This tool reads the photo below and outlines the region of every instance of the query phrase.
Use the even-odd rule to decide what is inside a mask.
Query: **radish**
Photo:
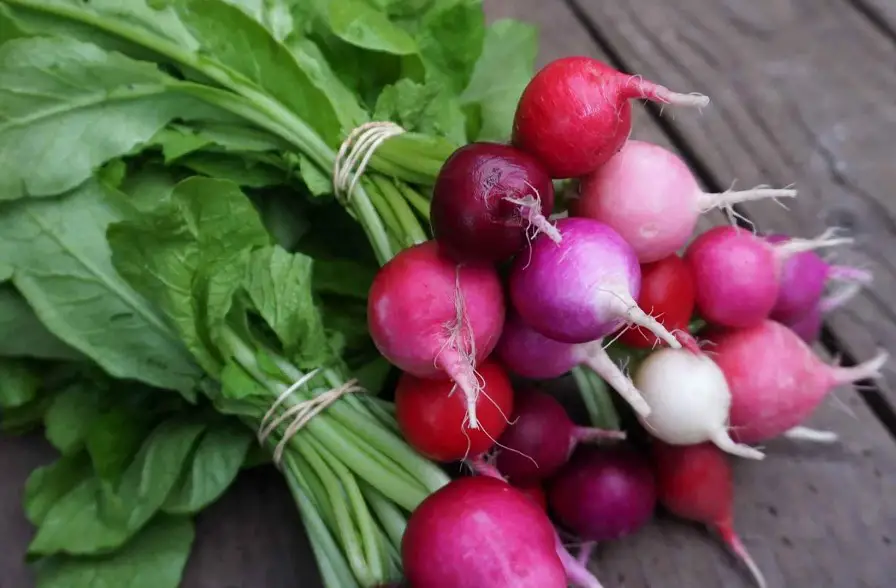
[[[466,402],[462,395],[452,393],[454,386],[452,381],[445,379],[435,380],[418,378],[406,373],[402,373],[397,385],[395,395],[396,418],[403,437],[418,452],[431,459],[445,462],[463,459],[469,455],[476,456],[490,449],[507,427],[515,403],[511,383],[504,370],[499,364],[487,360],[480,365],[478,370],[483,386],[477,400],[477,412],[481,426],[474,430],[466,430],[464,426],[467,416]]]
[[[630,140],[607,163],[581,179],[579,197],[576,202],[575,214],[604,222],[617,231],[632,247],[641,263],[653,262],[675,253],[689,241],[702,214],[716,208],[725,208],[739,202],[758,199],[796,196],[796,190],[780,189],[756,189],[736,192],[706,193],[702,191],[686,163],[674,153],[658,145],[642,141]]]
[[[554,191],[550,176],[537,160],[528,154],[508,145],[492,143],[472,143],[460,148],[451,155],[441,168],[433,190],[430,214],[434,237],[445,252],[458,261],[498,262],[507,259],[525,247],[530,229],[535,233],[542,232],[559,241],[559,234],[546,217],[552,212],[554,204]]]
[[[783,263],[792,256],[805,251],[850,242],[850,240],[830,238],[829,232],[815,239],[792,239],[787,242],[773,244],[743,229],[729,226],[719,226],[702,233],[691,243],[683,258],[693,271],[696,288],[696,308],[702,318],[711,323],[727,327],[740,328],[752,326],[769,317],[776,303],[780,289],[779,285]]]
[[[548,488],[548,501],[553,512],[561,523],[585,541],[603,541],[617,539],[631,534],[644,526],[651,519],[656,503],[656,493],[654,477],[647,459],[629,448],[621,447],[611,450],[580,450],[551,482]]]
[[[555,60],[544,67],[531,79],[520,97],[514,119],[513,144],[537,157],[555,179],[579,177],[596,170],[619,150],[631,133],[632,115],[630,99],[646,99],[665,104],[702,107],[708,104],[708,98],[701,95],[678,94],[635,75],[625,74],[598,60],[582,56],[573,56]]]
[[[681,518],[706,524],[717,532],[723,541],[746,566],[760,588],[765,588],[766,584],[764,577],[734,530],[732,506],[733,500],[733,485],[731,469],[725,455],[714,446],[707,443],[685,446],[672,446],[656,441],[652,450],[659,502],[671,513]]]
[[[611,439],[625,439],[623,431],[610,431],[576,426],[570,419],[562,405],[550,395],[534,390],[527,390],[516,398],[513,420],[498,441],[499,450],[496,463],[497,469],[513,483],[533,483],[553,475],[567,462],[578,443]]]
[[[773,320],[787,322],[804,315],[816,306],[823,295],[826,284],[830,280],[867,285],[872,281],[872,273],[855,267],[830,264],[813,251],[806,251],[793,255],[781,264],[780,289],[773,309],[770,316]],[[764,238],[771,243],[785,243],[791,240],[787,235],[774,234]]]
[[[634,376],[635,383],[652,409],[648,417],[638,417],[641,423],[654,437],[673,445],[687,445],[711,441],[726,452],[750,459],[762,459],[765,454],[748,446],[736,444],[729,436],[727,429],[728,414],[731,403],[731,395],[722,370],[706,355],[683,349],[679,350],[664,348],[647,356],[638,367]]]
[[[529,254],[518,255],[510,272],[509,289],[513,306],[528,325],[543,335],[555,340],[568,343],[584,343],[600,339],[613,332],[628,321],[645,327],[674,348],[681,346],[663,326],[637,306],[635,301],[640,289],[640,268],[631,247],[610,227],[594,220],[581,218],[568,218],[557,221],[556,226],[564,240],[557,244],[544,234],[534,238]]]
[[[547,512],[547,500],[545,492],[540,483],[535,482],[525,485],[514,484],[514,487],[534,501],[543,511]]]
[[[572,344],[556,341],[544,336],[527,326],[517,314],[510,311],[502,335],[493,353],[513,372],[524,377],[534,379],[552,379],[562,375],[579,365],[586,365],[600,376],[612,387],[640,414],[649,414],[649,407],[631,381],[609,357],[601,340],[578,344]]]
[[[689,266],[678,256],[673,254],[654,262],[641,265],[641,289],[637,299],[638,305],[656,316],[657,321],[672,332],[679,330],[686,332],[693,313],[696,295],[693,276]],[[633,348],[650,349],[662,344],[657,337],[638,326],[622,329],[618,341]]]
[[[403,250],[381,268],[374,279],[368,298],[368,327],[376,347],[385,358],[400,369],[420,378],[448,377],[456,383],[466,398],[469,429],[479,428],[476,410],[478,394],[481,388],[475,369],[476,365],[490,354],[499,339],[505,315],[503,291],[497,272],[489,266],[460,266],[440,254],[435,241],[428,241]]]
[[[861,290],[861,284],[852,283],[831,294],[824,297],[813,307],[807,312],[800,316],[780,321],[806,342],[811,344],[819,339],[822,328],[823,316],[845,303]]]
[[[881,369],[888,359],[888,353],[882,352],[867,362],[851,367],[838,367],[823,363],[806,343],[784,325],[767,319],[752,328],[716,333],[713,337],[714,361],[723,372],[731,393],[730,423],[733,437],[741,442],[756,443],[775,437],[805,421],[832,388],[866,379],[879,377]]]

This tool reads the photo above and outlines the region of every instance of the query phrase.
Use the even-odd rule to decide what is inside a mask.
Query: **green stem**
[[[618,430],[620,426],[619,418],[606,385],[598,375],[589,369],[580,366],[573,369],[572,373],[587,411],[592,426],[612,430]]]
[[[367,184],[365,189],[370,199],[372,205],[384,223],[387,233],[403,248],[405,239],[402,224],[391,206],[376,184],[370,185],[365,179],[358,183]]]
[[[409,185],[405,183],[399,183],[398,188],[403,196],[417,212],[417,213],[429,223],[430,217],[430,202],[422,195]]]
[[[379,492],[368,484],[362,483],[361,489],[366,499],[393,545],[399,548],[407,524],[407,520],[400,510],[396,508],[394,504],[388,500]]]
[[[396,186],[395,182],[379,174],[372,176],[373,182],[380,190],[398,219],[403,231],[405,246],[410,246],[427,241],[428,237],[402,194]]]

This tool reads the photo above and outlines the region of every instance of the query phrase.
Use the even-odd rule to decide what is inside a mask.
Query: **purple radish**
[[[811,344],[817,341],[821,333],[824,315],[843,305],[861,290],[861,285],[857,283],[852,283],[827,296],[822,297],[820,301],[806,313],[801,316],[786,320],[781,322],[806,342]]]

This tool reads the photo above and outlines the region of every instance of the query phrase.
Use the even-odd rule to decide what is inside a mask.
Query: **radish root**
[[[540,233],[546,234],[553,242],[558,243],[562,242],[562,237],[559,231],[541,212],[541,198],[537,189],[529,183],[525,182],[530,189],[534,192],[534,195],[529,194],[522,198],[505,197],[505,200],[519,206],[521,215],[530,223],[530,227],[535,227],[535,232],[532,238]]]
[[[610,292],[615,298],[615,305],[619,315],[625,317],[627,321],[645,328],[654,334],[655,336],[664,341],[673,349],[677,349],[681,348],[681,344],[664,326],[651,316],[644,312],[630,296],[623,296],[615,292]]]
[[[848,367],[835,367],[831,366],[833,380],[837,385],[849,384],[867,379],[876,379],[882,377],[881,369],[889,359],[889,354],[881,349],[875,357],[870,360],[854,366]]]
[[[582,544],[577,559],[581,565],[586,567],[592,556],[594,550],[596,546],[596,542],[592,541],[587,541]]]
[[[816,238],[812,239],[807,239],[795,238],[788,241],[777,243],[773,245],[778,256],[782,259],[786,259],[796,254],[816,250],[822,248],[849,244],[853,243],[853,239],[846,237],[834,237],[837,233],[837,229],[828,229]]]
[[[625,431],[619,430],[610,430],[591,427],[575,427],[573,431],[573,443],[587,443],[608,440],[625,440],[627,436]]]
[[[568,581],[573,585],[582,588],[603,588],[602,584],[593,575],[580,561],[571,555],[563,545],[559,537],[555,531],[556,552],[561,561],[566,572]]]
[[[677,106],[682,106],[702,108],[708,105],[710,101],[709,97],[699,93],[683,93],[673,92],[664,86],[648,81],[637,75],[633,75],[628,80],[628,90],[635,93],[632,97],[652,100],[666,104]]]
[[[731,550],[744,564],[752,576],[758,588],[767,588],[767,584],[763,574],[736,533],[734,531],[730,523],[717,524],[717,530],[723,541]]]
[[[698,201],[698,205],[700,213],[704,213],[717,208],[726,208],[738,203],[763,199],[792,198],[797,196],[798,192],[794,189],[775,189],[760,187],[749,190],[736,191],[729,190],[721,193],[702,193]]]
[[[849,266],[834,265],[829,268],[829,277],[833,280],[842,282],[855,283],[863,285],[869,285],[873,280],[873,275],[870,271],[855,267]]]
[[[765,455],[764,453],[754,448],[744,444],[740,444],[733,441],[726,430],[720,428],[716,433],[712,435],[711,440],[718,448],[728,453],[737,456],[749,459],[760,460],[764,459]]]
[[[820,430],[802,426],[796,426],[784,433],[783,436],[790,439],[802,441],[807,441],[819,443],[834,443],[839,440],[839,436],[836,432]]]
[[[643,417],[648,416],[651,411],[650,407],[639,390],[635,386],[631,380],[619,369],[599,342],[595,342],[587,347],[587,354],[583,359],[585,364],[607,382],[632,407],[635,412]]]
[[[821,314],[825,314],[843,305],[851,299],[861,290],[862,286],[860,283],[852,282],[838,291],[824,297],[818,302],[818,309]]]

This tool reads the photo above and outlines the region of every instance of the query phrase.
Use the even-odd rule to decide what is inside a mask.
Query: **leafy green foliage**
[[[22,406],[35,399],[41,381],[28,365],[20,360],[0,358],[0,410]]]

